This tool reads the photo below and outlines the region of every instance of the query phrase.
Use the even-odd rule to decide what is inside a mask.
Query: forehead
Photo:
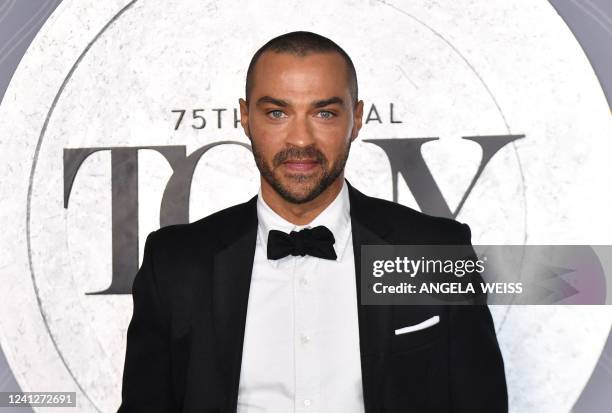
[[[302,100],[325,98],[332,96],[338,96],[345,97],[347,102],[350,94],[347,69],[347,64],[341,55],[335,52],[311,53],[304,56],[298,56],[288,53],[279,53],[267,51],[261,55],[256,64],[253,72],[251,100],[255,101],[262,96],[267,95],[277,98],[284,98],[297,101]]]

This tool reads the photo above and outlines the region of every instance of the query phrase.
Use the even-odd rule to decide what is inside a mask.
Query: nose
[[[294,116],[289,125],[287,132],[286,143],[298,147],[305,147],[314,143],[315,139],[314,132],[307,115],[300,115],[298,116]]]

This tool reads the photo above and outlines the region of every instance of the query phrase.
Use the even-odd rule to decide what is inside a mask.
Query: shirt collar
[[[270,230],[275,229],[288,233],[305,228],[310,228],[322,225],[326,226],[333,233],[335,241],[334,246],[338,261],[341,260],[346,249],[348,240],[351,233],[350,212],[350,205],[347,182],[343,179],[343,185],[340,191],[334,200],[316,217],[309,223],[305,225],[296,225],[288,221],[279,215],[264,201],[260,186],[257,199],[258,235],[262,248],[267,249],[267,244],[268,234]],[[281,260],[268,260],[271,262],[277,262]]]

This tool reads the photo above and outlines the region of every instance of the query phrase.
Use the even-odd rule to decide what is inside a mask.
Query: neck
[[[344,174],[342,173],[333,183],[314,199],[308,202],[300,204],[290,203],[283,198],[261,177],[261,190],[264,201],[268,204],[273,211],[288,221],[295,225],[304,225],[309,223],[321,213],[337,196],[342,188],[344,181]]]

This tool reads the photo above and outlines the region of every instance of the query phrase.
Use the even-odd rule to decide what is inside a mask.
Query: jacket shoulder
[[[185,246],[186,243],[192,245],[198,245],[200,249],[208,244],[210,246],[222,240],[227,236],[246,229],[251,225],[256,222],[256,195],[248,201],[225,208],[193,222],[184,224],[175,224],[162,227],[154,232],[158,242],[171,246]]]
[[[364,199],[367,209],[379,216],[384,220],[387,226],[394,228],[394,232],[401,240],[403,232],[413,240],[416,235],[423,243],[440,242],[451,244],[467,244],[471,243],[471,231],[469,225],[451,218],[431,215],[417,210],[402,204],[387,200],[370,196],[364,195]]]

